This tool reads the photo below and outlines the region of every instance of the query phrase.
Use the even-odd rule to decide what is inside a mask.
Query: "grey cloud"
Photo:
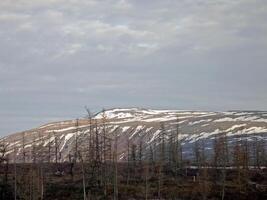
[[[143,107],[210,110],[251,109],[266,109],[266,89],[264,85],[267,81],[266,65],[267,39],[267,26],[265,22],[267,18],[267,3],[263,0],[217,0],[197,0],[167,1],[155,0],[151,1],[109,0],[96,1],[92,0],[20,0],[15,3],[10,0],[1,0],[0,6],[0,134],[4,135],[16,131],[35,126],[49,121],[66,119],[83,116],[83,106],[87,105],[94,110],[111,107],[138,106]]]

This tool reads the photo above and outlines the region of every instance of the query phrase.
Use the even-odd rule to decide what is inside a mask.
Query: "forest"
[[[69,152],[68,160],[60,161],[60,151],[56,132],[48,136],[53,138],[45,147],[41,137],[37,135],[32,143],[30,152],[25,150],[27,145],[24,134],[22,137],[22,145],[9,150],[8,143],[1,139],[0,150],[0,200],[16,199],[23,200],[81,200],[111,199],[115,200],[126,199],[178,199],[200,199],[218,199],[222,200],[233,199],[267,199],[267,175],[266,144],[264,139],[258,140],[257,137],[252,141],[245,136],[241,135],[230,145],[226,133],[216,134],[213,140],[212,154],[207,152],[205,139],[196,140],[190,152],[194,155],[190,158],[182,156],[184,151],[180,135],[178,122],[174,131],[166,132],[164,123],[160,123],[160,132],[155,142],[147,146],[141,139],[137,142],[132,142],[126,138],[127,146],[126,159],[119,159],[117,134],[110,135],[105,128],[109,121],[104,117],[100,120],[89,117],[90,124],[89,128],[87,146],[81,148],[79,134],[75,135],[73,152]]]

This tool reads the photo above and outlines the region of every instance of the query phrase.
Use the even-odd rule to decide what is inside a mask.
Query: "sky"
[[[84,105],[94,111],[118,107],[131,107],[197,110],[267,110],[267,0],[151,0],[15,0],[0,0],[0,136],[36,127],[42,124],[59,120],[79,118],[86,115]]]

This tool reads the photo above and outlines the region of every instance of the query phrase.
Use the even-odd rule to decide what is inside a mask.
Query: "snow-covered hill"
[[[177,127],[179,127],[179,139],[183,147],[183,155],[190,157],[194,143],[199,140],[205,141],[205,145],[207,150],[211,149],[214,137],[222,133],[226,133],[230,145],[237,139],[241,137],[246,137],[248,141],[267,139],[267,112],[257,111],[242,111],[220,112],[187,111],[175,110],[157,110],[133,108],[128,109],[112,109],[99,113],[93,117],[93,123],[97,122],[98,126],[98,132],[101,136],[105,130],[106,137],[114,139],[115,135],[118,137],[118,144],[119,158],[123,160],[126,158],[128,143],[138,145],[141,140],[145,150],[149,151],[149,145],[157,145],[160,133],[164,130],[166,133],[166,140],[171,132],[177,131]],[[1,139],[1,142],[8,144],[8,151],[11,161],[14,157],[14,150],[17,149],[18,160],[22,160],[23,148],[23,143],[26,156],[26,161],[31,162],[33,149],[38,149],[42,154],[43,160],[46,160],[48,156],[48,149],[50,149],[51,160],[55,160],[55,144],[58,144],[59,160],[64,161],[68,159],[69,155],[73,155],[76,138],[78,142],[78,147],[82,152],[88,149],[90,133],[95,131],[95,127],[90,128],[90,119],[80,119],[60,122],[50,123],[34,129],[14,134]]]

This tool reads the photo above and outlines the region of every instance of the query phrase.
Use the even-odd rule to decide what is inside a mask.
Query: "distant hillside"
[[[182,144],[184,157],[188,158],[192,157],[192,151],[195,142],[200,140],[205,143],[205,149],[209,152],[213,146],[213,139],[223,133],[226,133],[230,147],[237,139],[244,138],[249,142],[263,140],[267,140],[267,112],[257,111],[242,111],[220,112],[187,111],[175,110],[156,110],[133,108],[127,109],[114,109],[99,113],[92,118],[90,127],[90,119],[85,119],[73,120],[51,123],[39,127],[31,130],[10,135],[0,140],[8,145],[8,151],[11,161],[14,157],[14,149],[17,149],[17,160],[22,161],[24,153],[26,162],[31,162],[34,156],[32,154],[34,148],[38,155],[38,159],[48,160],[50,154],[50,160],[55,162],[57,150],[57,158],[59,162],[67,161],[70,155],[74,155],[74,151],[76,143],[80,151],[84,152],[88,150],[90,134],[97,132],[102,138],[103,132],[112,143],[116,134],[118,137],[118,148],[120,160],[126,159],[127,151],[127,144],[138,144],[142,141],[145,157],[149,152],[149,146],[151,145],[155,148],[157,148],[160,133],[164,130],[167,142],[170,135],[178,132],[179,136],[179,140]],[[102,119],[105,115],[105,120]]]

